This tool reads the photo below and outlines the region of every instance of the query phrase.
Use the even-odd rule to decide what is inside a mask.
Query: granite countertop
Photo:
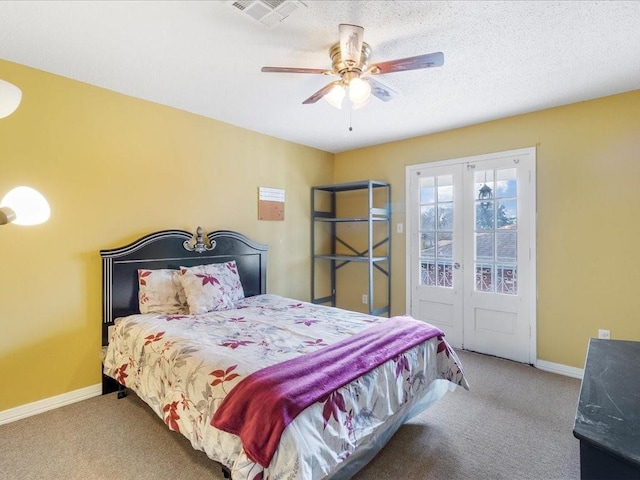
[[[591,339],[589,345],[573,432],[575,437],[616,455],[640,466],[640,342],[597,339]]]

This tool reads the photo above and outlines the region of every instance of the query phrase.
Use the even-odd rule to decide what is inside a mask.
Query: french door
[[[407,167],[407,270],[408,274],[407,307],[411,315],[441,328],[453,346],[527,363],[536,363],[535,323],[535,148],[524,149]]]

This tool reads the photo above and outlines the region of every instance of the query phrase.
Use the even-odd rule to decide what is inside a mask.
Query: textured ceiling
[[[0,58],[184,110],[325,151],[336,152],[417,136],[640,88],[640,1],[304,1],[304,5],[275,26],[267,27],[232,8],[229,1],[38,1],[0,1]],[[440,51],[444,52],[445,62],[443,67],[382,75],[375,78],[402,93],[388,104],[373,98],[364,108],[337,110],[324,101],[308,106],[300,103],[335,77],[316,75],[260,73],[261,66],[331,68],[328,48],[338,40],[338,23],[351,23],[364,26],[364,39],[372,48],[371,63]]]

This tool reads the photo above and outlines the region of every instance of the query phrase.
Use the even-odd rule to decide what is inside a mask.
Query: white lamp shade
[[[323,97],[326,101],[336,108],[341,109],[343,100],[345,96],[345,88],[341,85],[337,84]]]
[[[8,116],[14,112],[20,104],[22,96],[22,92],[19,88],[12,84],[3,80],[0,80],[0,119]]]
[[[7,207],[14,211],[16,217],[13,223],[20,225],[34,225],[48,221],[50,214],[50,208],[46,199],[37,191],[32,188],[24,186],[20,186],[13,189],[6,194],[0,203],[0,207]]]
[[[367,101],[371,93],[371,86],[369,82],[360,78],[355,78],[350,81],[349,86],[349,99],[355,104],[361,104]]]

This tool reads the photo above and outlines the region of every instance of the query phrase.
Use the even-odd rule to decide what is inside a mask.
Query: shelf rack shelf
[[[337,306],[336,271],[353,262],[358,263],[366,263],[368,276],[367,281],[367,313],[374,315],[390,315],[391,279],[390,267],[391,263],[391,221],[390,212],[391,198],[390,183],[371,180],[311,187],[311,254],[312,258],[311,273],[311,298],[313,303]],[[365,191],[354,200],[357,204],[366,194],[365,215],[338,217],[338,205],[346,192]],[[343,225],[364,223],[367,227],[366,239],[358,238],[356,243],[366,245],[364,250],[356,248],[340,236],[340,229]],[[316,271],[318,262],[329,262],[329,295],[317,296]],[[381,304],[375,299],[374,271],[381,272],[386,280],[386,295]],[[318,252],[317,235],[321,224],[328,225],[329,237],[322,243],[328,251]],[[374,231],[374,225],[380,226]],[[344,253],[345,250],[352,253]]]

